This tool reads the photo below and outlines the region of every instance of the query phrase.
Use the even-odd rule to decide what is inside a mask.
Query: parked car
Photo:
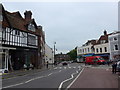
[[[64,67],[64,65],[68,65],[68,64],[65,60],[62,64]]]

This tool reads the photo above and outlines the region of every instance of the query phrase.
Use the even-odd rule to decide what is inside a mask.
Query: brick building
[[[0,55],[2,58],[2,67],[3,69],[12,70],[18,70],[23,68],[25,64],[28,67],[30,67],[30,65],[34,66],[34,68],[40,68],[42,67],[44,62],[45,46],[45,35],[43,29],[42,31],[42,26],[38,26],[35,21],[36,20],[32,18],[32,12],[30,11],[25,11],[24,14],[24,19],[21,15],[19,11],[15,12],[10,12],[6,11],[2,5],[1,3],[0,6],[0,26],[1,24],[0,33],[0,42],[2,46],[1,49],[1,55]]]
[[[70,56],[66,54],[61,54],[63,53],[60,54],[56,54],[55,57],[55,61],[59,63],[60,62],[65,61],[69,61],[70,60]]]

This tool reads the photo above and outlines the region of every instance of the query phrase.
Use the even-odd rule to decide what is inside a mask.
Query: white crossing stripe
[[[61,69],[63,67],[58,67]]]
[[[64,67],[65,70],[67,67]]]
[[[75,68],[77,67],[72,67]]]
[[[58,67],[54,68],[54,69],[58,69],[56,68]]]

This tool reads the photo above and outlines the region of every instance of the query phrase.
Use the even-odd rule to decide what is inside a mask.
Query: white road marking
[[[58,67],[61,69],[63,67]]]
[[[81,74],[83,72],[84,68],[83,68],[79,74],[72,82],[67,88],[67,89],[71,87],[71,86],[78,78]]]
[[[75,72],[77,73],[72,73],[70,78],[63,81],[61,83],[59,86],[58,90],[61,90],[63,83],[64,83],[74,78],[74,75],[78,73],[78,71]]]
[[[77,67],[72,67],[75,68]]]
[[[52,75],[54,73],[50,73],[48,76]]]
[[[78,66],[79,69],[81,66]]]
[[[54,68],[54,69],[58,69],[56,68],[58,67]]]
[[[16,84],[4,87],[2,88],[7,88],[20,85],[25,83],[18,83],[20,84]]]
[[[42,78],[47,77],[53,74],[53,73],[51,73],[47,75],[34,78],[31,79],[24,82],[12,85],[10,85],[2,88],[7,88],[17,86],[19,85],[28,83],[34,80],[36,80]],[[59,72],[54,72],[54,73],[58,73]],[[58,71],[61,72],[61,71],[62,70]]]
[[[35,78],[31,79],[25,82],[26,83],[30,82],[36,79],[33,79]]]
[[[60,73],[62,70],[59,70]]]
[[[65,70],[67,67],[64,67]]]

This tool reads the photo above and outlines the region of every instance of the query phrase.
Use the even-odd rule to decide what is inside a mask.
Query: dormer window
[[[28,26],[28,30],[33,31],[35,31],[35,26],[34,25],[30,23]]]
[[[103,44],[107,41],[104,40],[101,40],[100,43]]]

